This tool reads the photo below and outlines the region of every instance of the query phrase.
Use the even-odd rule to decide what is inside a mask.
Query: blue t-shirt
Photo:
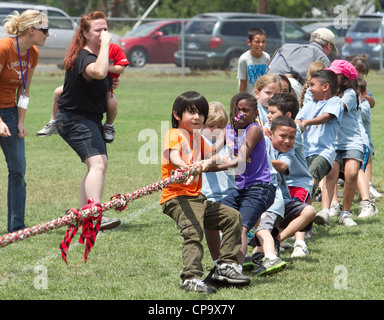
[[[232,192],[236,190],[236,187],[234,175],[229,171],[207,172],[202,174],[202,188],[201,192],[206,196],[208,200],[216,201],[220,200]],[[225,156],[227,153],[228,155],[227,146],[223,147],[218,154],[220,156]],[[203,135],[204,140],[212,147],[212,142]]]
[[[371,108],[369,103],[366,99],[360,103],[359,107],[361,111],[361,117],[363,125],[364,128],[367,134],[369,142],[370,153],[373,154],[374,150],[373,142],[371,134],[371,121],[372,123]]]
[[[341,99],[337,95],[327,100],[316,101],[312,100],[302,106],[304,107],[299,112],[296,119],[303,120],[312,119],[325,113],[333,115],[332,119],[323,124],[307,126],[303,134],[303,138],[305,154],[305,157],[316,155],[321,155],[330,163],[331,167],[335,158],[335,149],[334,145],[337,133],[340,127],[340,122],[343,116],[343,109]]]
[[[288,186],[295,187],[300,187],[306,190],[310,193],[312,193],[313,185],[314,181],[309,171],[306,159],[305,158],[304,144],[300,125],[298,123],[297,126],[296,135],[293,149],[294,151],[294,157],[289,167],[289,171],[286,177],[286,182]]]
[[[359,125],[359,121],[360,113],[358,107],[358,102],[356,92],[351,88],[346,90],[341,98],[342,101],[345,105],[343,117],[341,123],[340,129],[336,135],[335,150],[358,150],[364,152],[363,148],[363,144],[362,135]]]
[[[269,121],[267,117],[268,113],[268,109],[263,106],[259,103],[258,104],[258,109],[259,117],[261,121],[263,126],[269,125]]]
[[[268,158],[268,162],[270,170],[272,182],[275,187],[276,187],[276,191],[274,203],[269,207],[267,211],[270,212],[277,214],[283,218],[284,218],[285,207],[284,203],[285,204],[282,191],[280,188],[278,180],[278,174],[279,174],[276,169],[272,166],[271,160],[275,160],[275,151],[269,138],[268,137],[264,137],[266,145],[266,147]]]

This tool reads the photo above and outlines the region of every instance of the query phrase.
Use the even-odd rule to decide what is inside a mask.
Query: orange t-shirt
[[[188,165],[196,163],[204,159],[204,156],[211,152],[211,147],[206,143],[201,135],[197,133],[193,134],[189,134],[186,130],[182,130],[174,128],[167,131],[165,135],[163,144],[162,161],[161,169],[162,173],[162,179],[168,178],[176,168],[170,160],[168,151],[171,149],[176,149],[179,151],[181,159]],[[195,196],[199,195],[202,187],[202,179],[200,174],[199,176],[192,177],[185,183],[174,183],[163,189],[160,201],[161,204],[175,197],[184,195],[189,196]]]
[[[7,37],[0,40],[0,64],[2,68],[0,75],[0,108],[9,108],[13,107],[17,104],[16,99],[17,87],[23,87],[23,82],[21,74],[18,51],[14,47],[14,43],[11,37]],[[31,68],[35,68],[38,62],[39,53],[37,48],[34,46],[29,49],[28,65],[27,67],[27,58],[28,54],[21,56],[22,69],[24,80],[26,82],[26,72],[28,66],[28,69],[28,74]]]

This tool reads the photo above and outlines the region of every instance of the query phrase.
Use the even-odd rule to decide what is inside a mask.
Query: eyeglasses
[[[49,28],[35,28],[35,29],[40,31],[43,32],[44,35],[48,35],[49,31]]]

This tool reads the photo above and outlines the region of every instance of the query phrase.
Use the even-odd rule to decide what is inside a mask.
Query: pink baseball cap
[[[330,70],[334,72],[336,74],[342,74],[346,76],[349,80],[353,81],[357,79],[358,75],[358,73],[355,67],[349,62],[345,60],[337,59],[332,62],[329,68],[325,68],[325,70]]]

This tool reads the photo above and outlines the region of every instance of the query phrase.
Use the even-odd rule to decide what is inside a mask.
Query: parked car
[[[142,67],[147,63],[174,63],[174,54],[178,47],[179,36],[181,28],[181,21],[171,21],[156,21],[143,24],[134,30],[130,31],[119,40],[129,62],[131,67]]]
[[[267,37],[267,42],[265,50],[272,56],[275,51],[285,42],[302,43],[308,43],[310,36],[295,23],[280,16],[243,13],[204,13],[194,17],[186,26],[185,31],[184,42],[185,66],[195,69],[213,68],[236,69],[238,60],[241,54],[248,50],[247,39],[248,31],[253,27],[259,27],[265,30]],[[175,61],[176,65],[181,66],[183,49],[179,40],[179,49],[175,54]]]
[[[346,35],[345,44],[342,48],[342,56],[345,57],[357,54],[361,54],[366,53],[369,57],[370,66],[377,69],[380,65],[380,53],[383,49],[383,56],[384,54],[384,47],[382,48],[381,40],[384,36],[384,12],[377,12],[377,13],[366,15],[360,15],[351,26]]]
[[[302,29],[308,33],[308,34],[312,34],[316,29],[321,28],[326,28],[333,32],[335,36],[335,40],[336,48],[338,49],[338,53],[331,52],[330,56],[330,60],[339,59],[342,57],[341,53],[341,49],[345,42],[345,37],[348,30],[351,25],[349,22],[346,27],[340,28],[336,28],[334,22],[315,22],[317,23],[313,23],[306,25],[302,26]]]
[[[0,38],[9,36],[4,29],[4,19],[14,11],[18,11],[20,13],[28,9],[34,9],[43,11],[48,15],[49,21],[49,35],[43,47],[38,47],[39,51],[39,63],[52,63],[56,64],[60,67],[62,67],[66,49],[73,37],[77,24],[74,19],[61,9],[49,6],[14,2],[0,2],[0,19],[1,23],[0,30]]]

